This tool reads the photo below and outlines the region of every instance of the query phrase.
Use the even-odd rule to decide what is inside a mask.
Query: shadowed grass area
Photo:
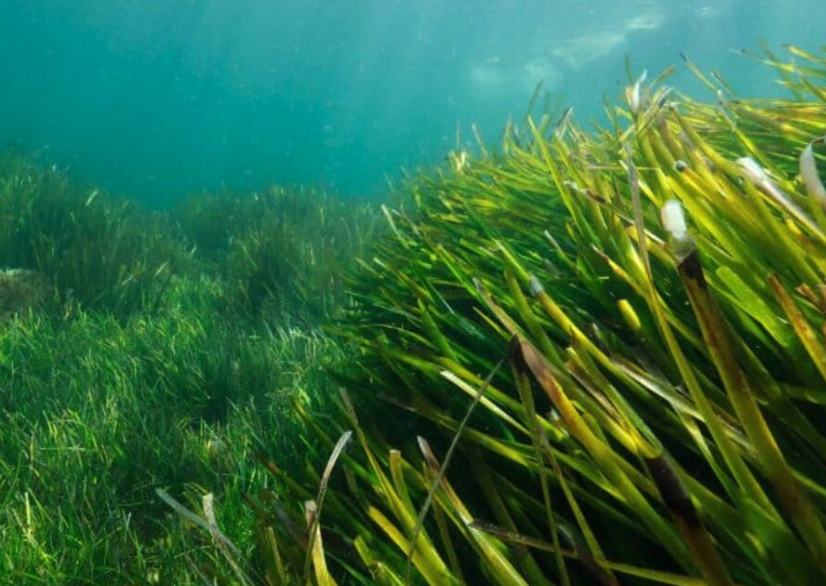
[[[165,226],[162,218],[144,213],[128,200],[121,200],[94,188],[85,188],[74,182],[61,170],[36,164],[15,152],[7,151],[0,156],[0,267],[34,270],[46,276],[54,289],[54,303],[61,304],[78,302],[87,309],[100,309],[121,317],[138,310],[152,310],[160,301],[172,275],[180,250],[171,231]]]
[[[608,105],[609,125],[586,133],[569,119],[531,118],[509,127],[499,150],[451,154],[451,168],[412,180],[406,205],[385,212],[391,230],[350,284],[357,303],[342,331],[361,348],[357,368],[349,370],[336,426],[299,410],[310,437],[323,442],[314,467],[299,477],[268,466],[277,484],[254,501],[267,584],[496,584],[504,586],[565,584],[784,585],[815,586],[826,581],[826,409],[826,211],[822,131],[826,126],[826,58],[791,47],[798,64],[772,62],[796,96],[793,100],[743,100],[687,63],[718,96],[716,105],[701,104],[664,85],[665,78],[629,80],[624,104]],[[230,565],[218,579],[221,584],[249,583],[244,569]],[[223,544],[206,501],[204,526]]]
[[[254,270],[255,257],[217,263],[201,257],[172,215],[150,212],[78,186],[58,170],[42,168],[16,155],[6,154],[0,174],[4,261],[16,270],[0,273],[0,584],[199,584],[194,559],[211,559],[209,544],[185,540],[174,513],[153,492],[162,486],[178,497],[215,490],[236,525],[227,529],[239,545],[251,548],[251,511],[241,501],[247,486],[267,484],[266,471],[256,464],[255,454],[276,451],[286,457],[286,469],[302,470],[304,446],[294,402],[322,417],[335,387],[326,372],[352,353],[317,329],[322,312],[338,312],[344,253],[366,245],[372,225],[366,208],[351,212],[331,197],[291,196],[273,187],[281,199],[249,217],[250,225],[235,220],[231,228],[241,234],[263,234],[277,223],[260,217],[279,217],[279,234],[303,233],[302,249],[277,237],[260,246],[257,254],[290,266],[279,274],[278,286],[285,291],[308,290],[308,297],[286,296],[264,314],[246,307],[240,285],[261,291],[267,270]],[[253,195],[228,199],[240,216]],[[322,207],[326,224],[313,228]],[[341,263],[328,262],[327,254],[336,254]],[[241,280],[227,266],[245,274]],[[316,293],[324,301],[313,305]]]
[[[155,317],[134,316],[124,324],[111,317],[80,312],[70,322],[41,314],[7,323],[0,334],[0,503],[0,575],[15,577],[14,584],[38,576],[47,583],[100,583],[105,580],[131,581],[157,573],[163,583],[178,583],[191,573],[185,559],[179,557],[186,549],[167,542],[166,511],[152,492],[158,486],[173,487],[176,492],[189,485],[209,486],[240,506],[241,488],[262,472],[247,462],[260,450],[276,450],[288,456],[300,448],[297,423],[290,406],[294,399],[317,408],[329,386],[323,371],[343,355],[335,343],[312,333],[280,331],[271,335],[241,329],[224,322],[204,294],[212,285],[182,280],[171,293],[176,306]]]
[[[285,315],[298,318],[300,323],[318,326],[337,316],[346,299],[343,275],[346,266],[374,239],[379,227],[378,219],[372,206],[356,201],[347,202],[325,193],[309,189],[273,187],[253,194],[222,193],[213,195],[191,195],[177,206],[174,216],[198,258],[215,267],[227,283],[227,308],[245,316],[272,322]]]

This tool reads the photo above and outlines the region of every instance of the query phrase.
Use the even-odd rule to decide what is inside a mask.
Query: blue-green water
[[[538,80],[553,93],[552,103],[573,104],[580,122],[599,116],[603,94],[615,95],[625,75],[624,58],[629,54],[636,70],[655,72],[688,54],[704,68],[717,68],[744,94],[775,92],[770,71],[729,51],[741,47],[757,48],[761,38],[777,48],[785,41],[811,48],[824,44],[826,3],[821,0],[348,0],[1,0],[0,5],[0,145],[13,144],[38,153],[103,186],[159,203],[189,191],[219,187],[252,188],[268,182],[325,184],[347,193],[378,193],[400,169],[438,163],[456,143],[457,127],[464,141],[473,122],[493,140],[510,114],[521,114]],[[688,74],[683,71],[672,81],[684,88],[699,90]]]

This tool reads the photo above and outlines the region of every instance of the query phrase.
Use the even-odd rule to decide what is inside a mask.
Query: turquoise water
[[[458,140],[468,140],[473,122],[493,140],[510,114],[521,115],[537,82],[543,81],[554,105],[574,105],[578,121],[598,120],[603,95],[616,95],[625,75],[624,58],[630,54],[635,69],[654,73],[688,53],[703,69],[717,68],[745,95],[775,92],[770,71],[731,52],[740,46],[756,49],[761,38],[777,48],[786,41],[812,49],[824,43],[826,3],[821,0],[634,1],[630,0],[351,0],[1,0],[0,5],[0,145],[16,145],[73,170],[92,182],[160,204],[188,191],[221,187],[254,188],[269,182],[323,184],[348,194],[377,194],[404,166],[411,168],[439,163]],[[703,95],[684,71],[673,82]]]

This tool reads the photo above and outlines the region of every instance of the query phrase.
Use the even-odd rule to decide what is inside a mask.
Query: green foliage
[[[247,206],[254,199],[204,196],[190,206],[219,207],[237,232],[207,258],[191,248],[209,229],[207,217],[190,223],[158,213],[150,213],[93,189],[83,189],[62,173],[7,152],[0,161],[0,266],[16,267],[0,273],[0,584],[200,583],[194,558],[214,567],[206,542],[186,540],[174,514],[153,493],[161,485],[180,498],[215,490],[230,521],[229,533],[245,552],[251,547],[250,513],[241,500],[248,484],[266,484],[265,471],[254,463],[255,453],[276,451],[284,455],[286,468],[298,471],[303,466],[301,424],[291,405],[296,401],[314,412],[325,411],[333,384],[325,372],[346,355],[343,345],[311,330],[286,327],[309,322],[308,311],[331,312],[343,302],[341,287],[344,255],[364,245],[372,223],[366,206],[346,210],[343,204],[272,188],[266,205]],[[284,306],[271,310],[269,322],[249,319],[252,310],[241,293],[261,280],[273,284]],[[250,259],[241,257],[239,243],[260,240]],[[248,214],[248,220],[233,220],[233,213]],[[265,298],[255,317],[264,313]]]
[[[227,284],[227,303],[230,309],[283,326],[286,318],[316,325],[335,314],[346,301],[342,276],[348,261],[365,251],[378,223],[372,206],[342,200],[317,191],[273,187],[256,194],[236,194],[194,195],[183,201],[176,210],[176,219],[191,243],[204,260],[217,266]]]
[[[118,200],[96,189],[83,189],[54,167],[42,167],[11,151],[0,155],[0,267],[29,269],[42,273],[52,281],[60,303],[79,301],[86,309],[104,309],[122,317],[138,310],[156,307],[168,285],[178,248],[168,229],[163,229],[161,219],[141,212],[132,202]]]
[[[215,193],[189,194],[174,206],[173,217],[185,235],[190,246],[194,248],[201,258],[217,263],[223,262],[228,252],[231,239],[237,236],[237,226],[249,225],[255,218],[243,215],[250,208],[244,205],[247,197],[225,190]]]
[[[246,544],[242,491],[248,482],[260,483],[263,470],[249,463],[259,450],[298,454],[298,422],[290,407],[293,399],[318,410],[327,381],[323,371],[342,354],[336,345],[321,337],[296,331],[261,335],[223,321],[215,310],[220,301],[215,283],[180,280],[169,293],[170,307],[159,316],[135,316],[126,322],[97,314],[79,313],[68,321],[41,314],[5,323],[0,336],[0,583],[100,584],[110,579],[118,583],[184,583],[194,575],[184,554],[194,546],[184,542],[170,512],[155,498],[154,489],[162,485],[176,492],[197,492],[199,484],[217,490],[237,523],[236,539]]]
[[[409,204],[387,214],[391,231],[352,284],[357,301],[344,332],[362,348],[357,370],[349,384],[359,404],[358,415],[346,396],[336,425],[302,413],[309,432],[334,456],[322,474],[323,457],[299,479],[270,466],[278,484],[254,502],[267,584],[496,584],[504,586],[534,584],[819,585],[826,579],[826,436],[826,360],[826,191],[817,175],[826,117],[826,58],[790,48],[806,67],[772,62],[799,97],[793,100],[740,100],[696,71],[721,99],[716,106],[703,105],[654,83],[631,82],[626,105],[609,107],[610,127],[587,134],[564,117],[559,124],[528,118],[520,130],[508,127],[500,153],[453,154],[451,171],[411,182]],[[443,476],[448,440],[458,437],[456,456]],[[245,583],[243,569],[225,575],[219,584]],[[416,520],[432,490],[432,505],[423,525]],[[356,446],[338,456],[352,429]],[[673,200],[687,213],[688,226],[682,227]]]
[[[187,247],[165,219],[72,184],[63,174],[6,154],[0,172],[0,252],[3,264],[37,271],[57,294],[56,305],[5,304],[0,333],[0,582],[12,584],[141,583],[462,585],[670,584],[675,586],[822,585],[826,555],[826,409],[826,191],[821,180],[826,109],[826,58],[791,47],[797,65],[757,56],[778,69],[794,100],[741,100],[688,64],[719,100],[704,105],[653,83],[631,82],[624,106],[609,106],[609,126],[586,133],[564,115],[555,125],[547,115],[508,128],[499,152],[451,153],[451,168],[411,179],[403,206],[383,210],[389,231],[343,288],[346,263],[363,255],[375,230],[373,211],[312,192],[274,188],[256,195],[199,196],[183,204],[174,215]],[[339,341],[289,326],[334,325]],[[332,388],[343,387],[338,412],[330,416]],[[251,456],[264,453],[279,461],[255,465]],[[177,516],[199,531],[186,539]],[[256,564],[243,563],[256,545]]]

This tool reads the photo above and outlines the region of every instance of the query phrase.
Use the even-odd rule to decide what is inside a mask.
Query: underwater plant
[[[609,125],[587,133],[564,116],[557,125],[548,115],[509,125],[500,150],[453,156],[453,168],[412,180],[406,205],[385,212],[390,230],[350,284],[355,301],[341,330],[360,348],[358,362],[342,376],[341,414],[335,422],[318,420],[300,408],[317,461],[297,477],[266,461],[276,485],[249,498],[257,517],[261,565],[250,571],[221,537],[210,498],[199,524],[216,540],[227,563],[213,577],[220,584],[472,584],[526,585],[575,584],[765,585],[816,586],[826,581],[826,439],[822,431],[826,415],[826,192],[821,181],[826,105],[826,57],[789,46],[800,63],[782,63],[770,54],[761,58],[777,68],[794,99],[738,99],[723,82],[686,63],[718,96],[717,104],[702,104],[663,85],[667,72],[650,82],[630,81],[626,104],[608,106]]]
[[[371,205],[342,199],[317,190],[271,186],[263,191],[247,194],[223,193],[190,195],[176,208],[175,217],[196,253],[222,275],[226,284],[227,309],[274,324],[288,326],[287,321],[318,325],[337,312],[345,301],[344,288],[345,266],[351,258],[364,253],[375,237],[378,217]]]
[[[158,304],[171,279],[172,269],[181,250],[161,218],[146,213],[130,201],[117,199],[95,188],[86,189],[54,166],[45,167],[11,150],[0,155],[0,267],[37,271],[48,279],[62,304],[78,302],[87,309],[103,309],[116,315],[125,316],[140,309],[150,309]]]
[[[289,327],[308,322],[305,304],[289,304],[270,322],[250,318],[240,299],[240,281],[230,279],[226,266],[230,247],[208,259],[193,251],[189,227],[179,230],[177,215],[151,211],[84,186],[65,173],[10,152],[0,157],[0,266],[23,267],[0,271],[0,584],[198,583],[188,559],[207,554],[205,544],[185,540],[174,516],[154,496],[154,487],[163,486],[176,497],[209,486],[238,520],[228,531],[243,546],[250,538],[242,489],[267,475],[263,467],[245,465],[256,452],[278,451],[288,455],[285,467],[301,470],[301,423],[290,402],[296,398],[313,411],[324,409],[336,387],[325,372],[346,355],[345,346],[314,329]],[[273,204],[267,213],[230,198],[225,206],[268,221],[255,231],[245,222],[233,227],[240,233],[264,234],[267,227],[287,226],[276,235],[301,233],[300,247],[273,237],[259,253],[297,270],[280,273],[279,287],[307,286],[311,302],[323,299],[325,311],[338,303],[341,269],[328,260],[366,242],[373,222],[365,208],[333,207],[311,197],[300,207],[298,194],[293,205]]]
[[[249,514],[240,495],[247,485],[265,482],[266,470],[249,462],[256,451],[273,451],[294,455],[283,463],[288,469],[301,470],[301,423],[290,403],[298,397],[308,409],[320,410],[335,387],[324,372],[346,355],[336,341],[315,333],[296,330],[255,331],[242,322],[225,320],[221,311],[221,285],[208,277],[186,276],[173,282],[159,311],[133,315],[125,320],[104,312],[77,310],[70,320],[57,317],[47,307],[35,308],[23,318],[0,320],[0,584],[198,584],[188,559],[208,553],[206,545],[188,540],[165,505],[153,497],[155,486],[163,486],[176,496],[210,487],[237,521],[226,530],[242,546],[249,540]]]

